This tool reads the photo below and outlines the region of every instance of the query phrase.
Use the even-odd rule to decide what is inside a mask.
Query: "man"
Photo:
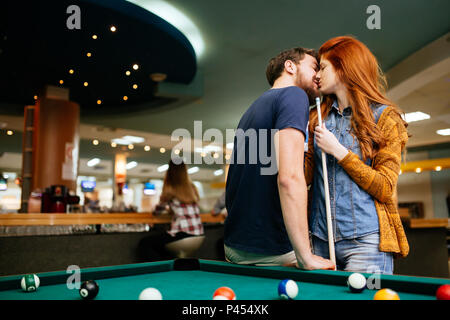
[[[318,67],[315,51],[302,48],[294,48],[285,51],[270,60],[266,73],[267,79],[272,88],[264,93],[253,103],[240,120],[234,141],[233,155],[227,178],[226,191],[226,205],[228,216],[225,223],[224,246],[226,259],[230,262],[241,264],[268,265],[295,265],[300,268],[309,270],[318,269],[333,269],[334,265],[331,261],[312,254],[309,239],[309,233],[307,221],[307,190],[303,169],[304,147],[309,117],[309,106],[319,94],[315,77]],[[266,149],[273,161],[275,153],[277,170],[271,173],[267,165],[267,160],[260,156],[265,142]],[[238,138],[238,132],[245,133],[243,140]],[[276,132],[273,136],[266,131]],[[253,161],[256,154],[258,161]]]

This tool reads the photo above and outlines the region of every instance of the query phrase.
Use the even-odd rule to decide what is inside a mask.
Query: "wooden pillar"
[[[33,163],[33,173],[32,186],[33,190],[38,188],[43,190],[52,185],[63,185],[75,192],[79,163],[79,125],[80,109],[78,104],[68,100],[68,91],[64,91],[60,88],[48,88],[45,97],[38,99],[34,111]]]
[[[24,213],[28,212],[28,204],[30,196],[32,191],[33,173],[33,153],[34,149],[33,145],[34,135],[34,116],[35,106],[25,106],[24,113],[24,129],[23,133],[22,156],[22,181],[21,204],[20,213]]]
[[[116,207],[120,205],[123,201],[123,194],[122,189],[126,182],[126,176],[127,168],[126,170],[127,158],[127,153],[116,153],[114,160],[114,168],[113,191],[113,205]]]

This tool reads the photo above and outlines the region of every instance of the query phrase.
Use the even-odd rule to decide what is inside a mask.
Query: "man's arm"
[[[304,136],[302,132],[293,128],[286,128],[276,133],[275,138],[276,157],[278,166],[278,185],[283,216],[287,232],[295,252],[299,266],[304,269],[335,269],[332,262],[312,254],[310,245],[308,224],[307,217],[307,188],[303,170],[304,144]]]

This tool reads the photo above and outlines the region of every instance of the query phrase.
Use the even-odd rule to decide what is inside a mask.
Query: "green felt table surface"
[[[282,267],[266,267],[238,266],[223,262],[199,260],[199,270],[174,270],[174,261],[169,261],[97,268],[81,269],[81,280],[94,279],[99,284],[100,290],[96,300],[137,300],[141,291],[149,287],[157,288],[161,293],[164,300],[211,300],[214,292],[218,287],[225,286],[232,288],[236,295],[237,300],[274,300],[279,299],[277,291],[278,283],[283,279],[293,279],[298,284],[299,293],[295,300],[372,300],[376,290],[366,290],[361,293],[351,293],[346,285],[346,280],[350,273],[337,271],[304,271],[292,268]],[[0,277],[0,300],[80,300],[78,290],[68,288],[67,280],[70,275],[64,271],[38,274],[41,284],[36,292],[24,292],[20,287],[21,275],[4,277]],[[387,276],[381,275],[378,280],[382,288],[389,288],[396,291],[402,300],[435,300],[435,292],[440,285],[450,284],[450,279],[445,279],[403,276]],[[368,278],[374,275],[363,274]]]

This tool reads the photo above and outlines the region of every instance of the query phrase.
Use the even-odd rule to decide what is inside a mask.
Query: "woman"
[[[310,111],[308,151],[305,156],[305,174],[308,185],[312,183],[312,198],[310,216],[310,227],[314,252],[325,258],[329,257],[322,161],[320,156],[323,150],[326,154],[331,211],[335,244],[336,263],[339,270],[358,272],[380,272],[386,274],[393,274],[393,255],[406,256],[409,251],[408,243],[397,211],[396,190],[401,161],[401,153],[408,139],[407,124],[401,117],[401,112],[385,95],[386,82],[375,57],[363,43],[349,36],[343,36],[330,39],[319,49],[320,65],[317,79],[323,99],[321,105],[322,127],[318,126],[317,108]]]
[[[183,162],[176,164],[171,160],[164,179],[164,184],[160,198],[160,202],[155,209],[154,214],[157,215],[167,212],[172,215],[170,230],[157,233],[145,239],[141,245],[144,252],[144,259],[158,260],[170,258],[165,251],[165,245],[170,242],[193,236],[199,236],[204,234],[204,230],[200,215],[200,210],[198,205],[199,197],[196,187],[192,183],[189,178],[186,166]]]

